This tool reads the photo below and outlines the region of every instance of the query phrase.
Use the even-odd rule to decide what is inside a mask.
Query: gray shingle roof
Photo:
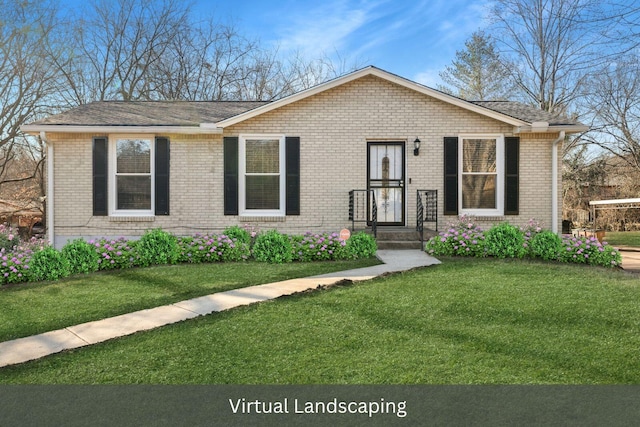
[[[197,126],[203,123],[215,123],[254,109],[268,103],[261,101],[106,101],[99,101],[80,106],[65,112],[31,123],[33,125],[66,125],[89,126]],[[575,125],[580,123],[563,116],[555,115],[528,105],[512,101],[471,101],[472,104],[530,123],[541,121],[547,122],[551,125]]]
[[[258,107],[268,102],[244,102],[222,101],[218,102],[164,101],[102,101],[83,105],[60,114],[54,115],[32,123],[34,125],[48,125],[131,126],[197,126],[202,123],[214,123]]]
[[[471,103],[506,115],[529,123],[538,122],[547,122],[551,125],[579,125],[580,123],[565,116],[553,114],[519,102],[511,101],[471,101]]]

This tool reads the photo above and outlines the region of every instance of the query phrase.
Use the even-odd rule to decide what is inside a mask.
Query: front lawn
[[[626,232],[607,232],[604,239],[610,244],[614,246],[629,246],[640,247],[640,231],[630,231]]]
[[[266,302],[222,312],[20,365],[0,369],[0,383],[24,383],[271,384],[607,384],[640,383],[640,286],[636,276],[617,270],[536,261],[465,258],[445,258],[443,264],[356,284]]]
[[[54,282],[41,282],[28,284],[4,285],[0,289],[0,342],[62,328],[81,323],[172,303],[217,292],[260,284],[374,265],[380,262],[374,258],[355,261],[314,262],[278,265],[254,262],[237,262],[206,264],[189,264],[120,270],[80,275]]]

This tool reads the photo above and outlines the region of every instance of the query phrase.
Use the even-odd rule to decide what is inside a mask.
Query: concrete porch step
[[[377,245],[379,250],[418,250],[422,249],[420,240],[410,241],[384,240],[382,241],[378,240]]]

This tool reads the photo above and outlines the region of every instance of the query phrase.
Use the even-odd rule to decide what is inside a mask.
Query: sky
[[[238,31],[249,37],[258,39],[264,46],[277,48],[283,56],[298,52],[311,59],[326,55],[335,58],[339,56],[349,65],[356,63],[359,67],[371,65],[434,88],[440,82],[439,73],[454,60],[456,51],[464,49],[464,43],[472,33],[486,25],[486,9],[491,0],[303,0],[195,0],[195,10],[205,15],[212,14],[225,23],[232,22]]]

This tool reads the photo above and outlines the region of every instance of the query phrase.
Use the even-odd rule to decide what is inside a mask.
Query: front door
[[[374,192],[377,209],[378,225],[397,225],[404,226],[405,172],[405,142],[368,142],[368,189]],[[369,221],[371,220],[372,200],[369,200]]]

